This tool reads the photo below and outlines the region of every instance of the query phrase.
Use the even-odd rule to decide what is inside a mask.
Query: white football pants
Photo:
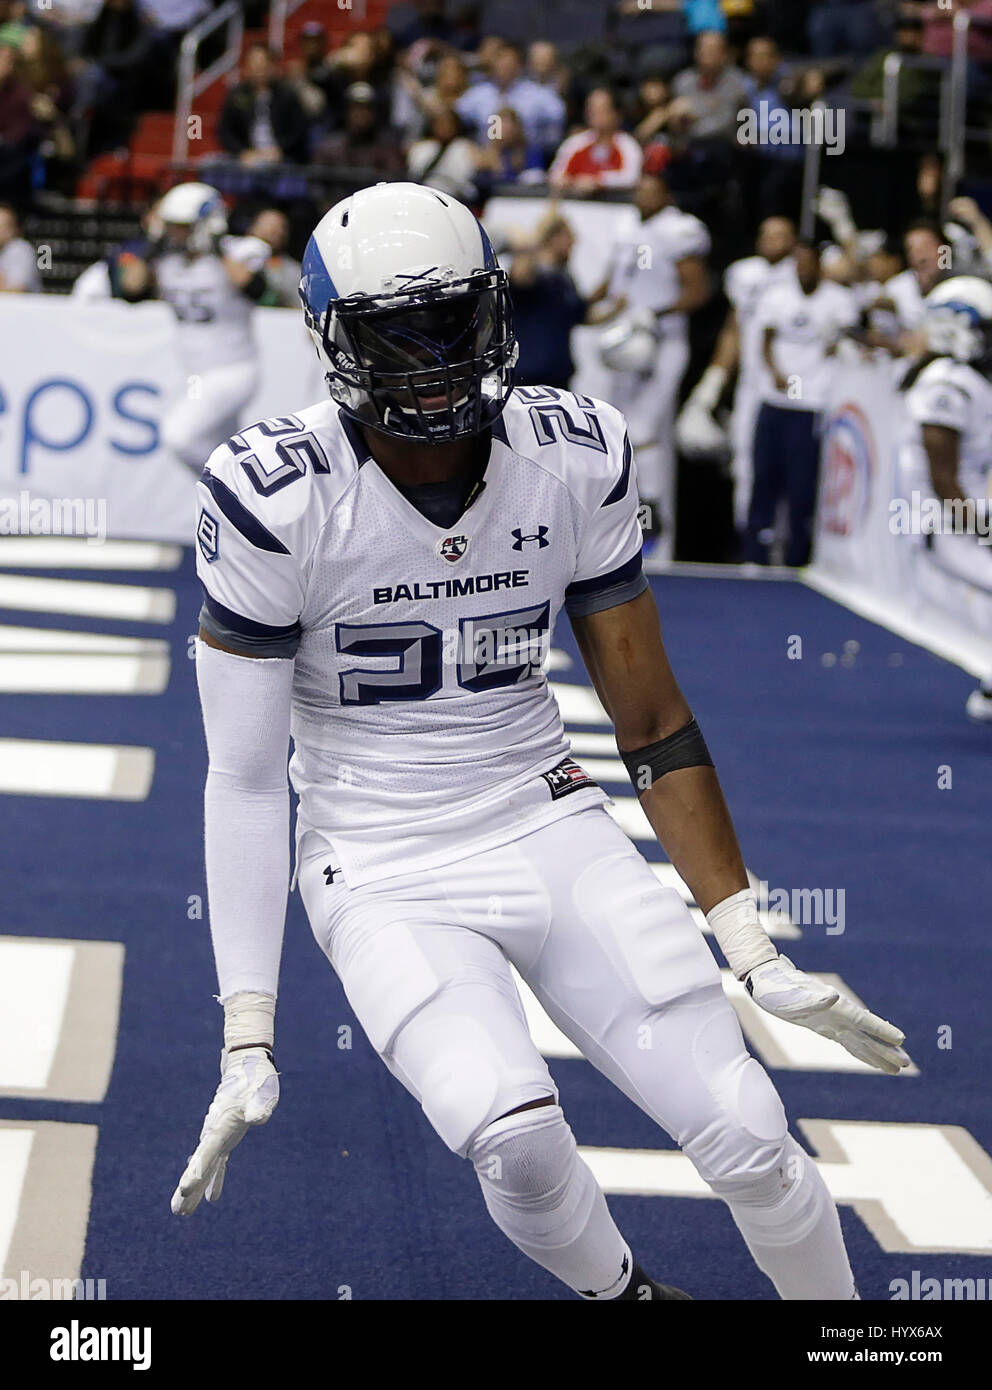
[[[188,376],[184,393],[173,402],[162,424],[162,444],[198,474],[215,448],[237,430],[241,410],[247,405],[258,386],[259,370],[257,362],[253,359],[213,368]]]
[[[735,529],[741,534],[746,530],[753,482],[753,446],[757,417],[761,402],[758,384],[741,377],[738,383],[734,398],[730,427],[732,453],[733,505]]]
[[[642,501],[650,501],[659,507],[663,528],[654,553],[658,558],[673,559],[676,500],[676,466],[674,427],[680,385],[689,361],[689,346],[685,337],[671,336],[659,342],[656,363],[650,373],[612,372],[605,398],[625,415],[636,460],[638,492]]]
[[[614,1296],[629,1252],[556,1104],[502,1117],[532,1101],[559,1096],[545,1062],[533,1044],[510,969],[511,961],[559,1028],[600,1071],[676,1140],[713,1191],[725,1199],[755,1258],[785,1299],[845,1299],[856,1296],[835,1209],[814,1163],[788,1134],[784,1110],[768,1075],[748,1053],[713,956],[678,893],[662,887],[644,859],[603,808],[589,808],[490,850],[440,868],[348,889],[336,867],[333,850],[312,830],[300,846],[300,887],[316,940],[328,956],[372,1045],[414,1097],[449,1149],[472,1160],[493,1219],[522,1250],[586,1296]]]

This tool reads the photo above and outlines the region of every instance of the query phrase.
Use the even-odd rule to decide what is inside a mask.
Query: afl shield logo
[[[860,531],[867,515],[873,480],[877,471],[878,451],[869,419],[857,405],[849,401],[841,405],[826,422],[825,437],[823,442],[819,524],[826,532],[839,536],[849,536]]]
[[[455,563],[465,555],[469,542],[468,537],[462,534],[445,537],[438,545],[438,554],[447,561]]]

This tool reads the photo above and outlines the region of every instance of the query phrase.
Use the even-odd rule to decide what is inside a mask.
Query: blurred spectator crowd
[[[822,99],[858,118],[881,100],[885,55],[949,61],[954,12],[965,7],[978,19],[992,15],[992,0],[605,0],[574,5],[576,41],[558,45],[540,36],[541,6],[535,10],[535,35],[525,44],[498,34],[499,0],[415,0],[390,7],[386,25],[362,33],[336,26],[330,0],[294,37],[284,57],[256,44],[247,48],[221,114],[217,135],[225,157],[245,166],[293,165],[411,176],[477,203],[496,185],[545,183],[575,196],[631,190],[645,158],[668,168],[672,185],[704,207],[706,191],[720,190],[719,210],[744,220],[751,233],[767,214],[797,215],[804,151],[795,143],[746,147],[738,141],[740,111],[753,108],[766,127],[775,112]],[[140,112],[174,107],[178,44],[220,0],[0,0],[0,197],[17,200],[42,187],[71,194],[78,172],[97,154],[126,147]],[[901,112],[907,118],[935,103],[935,71],[910,61],[899,75]],[[992,28],[974,27],[968,85],[976,93],[991,89]],[[264,30],[270,9],[265,0],[242,0],[246,26]]]
[[[552,0],[534,0],[533,24],[521,22],[519,0],[418,0],[392,5],[380,27],[341,26],[336,1],[310,2],[283,55],[249,41],[217,117],[215,149],[169,175],[211,181],[235,203],[231,224],[272,246],[264,304],[296,304],[297,257],[316,217],[343,192],[378,179],[409,178],[463,199],[482,214],[494,193],[546,196],[547,214],[533,233],[506,244],[521,339],[521,380],[565,385],[574,371],[572,329],[611,323],[625,352],[648,330],[630,318],[619,241],[612,279],[580,294],[568,266],[575,239],[567,200],[633,204],[635,251],[655,227],[658,283],[648,308],[673,360],[665,370],[664,422],[651,427],[670,439],[679,383],[692,408],[679,440],[682,459],[722,437],[723,473],[736,521],[725,551],[767,560],[769,518],[785,495],[794,512],[792,564],[806,556],[815,467],[815,408],[805,420],[780,391],[774,351],[784,352],[790,319],[821,303],[824,326],[815,351],[833,359],[842,338],[852,350],[901,356],[917,351],[923,297],[935,282],[941,248],[952,243],[956,265],[990,273],[992,234],[978,187],[948,187],[937,141],[942,74],[950,70],[954,16],[968,10],[967,99],[987,130],[992,109],[992,0],[569,0],[569,26],[546,24]],[[71,195],[87,160],[127,145],[142,111],[175,108],[177,59],[183,35],[221,0],[0,0],[0,290],[37,289],[40,281],[16,218],[38,192]],[[802,216],[807,146],[789,125],[790,114],[815,102],[843,117],[849,161],[821,160],[820,185],[845,166],[847,195],[822,187],[816,203],[816,236],[794,256]],[[856,164],[874,136],[893,67],[897,55],[898,147],[884,153],[901,196],[881,214],[871,188],[879,165]],[[84,293],[113,294],[130,247],[124,245],[90,268]],[[810,457],[801,475],[769,483],[761,459],[780,456],[786,434],[791,458]],[[730,386],[751,353],[749,401],[736,400],[737,437],[725,437]],[[670,463],[660,462],[655,492],[661,515],[675,507]],[[264,33],[270,15],[267,0],[243,0],[246,28]],[[294,170],[307,197],[281,197],[271,180]],[[753,114],[758,140],[740,138],[744,114]],[[692,475],[679,495],[678,512],[691,505]],[[757,515],[749,516],[753,486],[764,490]],[[785,285],[769,275],[786,260]],[[765,315],[765,293],[780,318]]]

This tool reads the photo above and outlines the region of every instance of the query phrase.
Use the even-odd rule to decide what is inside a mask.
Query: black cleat
[[[655,1281],[648,1276],[639,1264],[635,1261],[628,1285],[615,1301],[693,1301],[690,1295],[679,1289]]]

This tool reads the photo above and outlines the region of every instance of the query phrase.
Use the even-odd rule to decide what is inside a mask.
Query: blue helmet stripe
[[[495,270],[498,266],[497,258],[489,238],[481,222],[478,222],[483,252],[483,262],[485,270]]]
[[[973,324],[978,325],[982,320],[982,315],[976,307],[964,301],[958,300],[949,300],[937,305],[932,306],[933,312],[951,311],[957,314],[966,314]]]
[[[330,300],[338,298],[338,293],[315,240],[312,236],[307,245],[302,264],[301,290],[307,305],[315,316],[320,317],[325,311]]]

